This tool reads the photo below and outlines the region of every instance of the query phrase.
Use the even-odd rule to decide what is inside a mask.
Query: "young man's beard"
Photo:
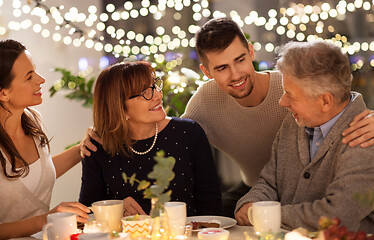
[[[229,95],[235,98],[240,99],[241,99],[245,98],[251,94],[253,90],[254,86],[254,81],[252,82],[250,77],[248,76],[246,77],[250,80],[249,81],[251,84],[250,88],[243,93],[243,92],[238,94],[234,93],[232,93]]]

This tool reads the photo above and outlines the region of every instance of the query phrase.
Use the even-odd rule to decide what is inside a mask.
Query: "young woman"
[[[80,203],[74,202],[62,203],[53,209],[49,210],[52,189],[56,178],[60,176],[80,161],[79,146],[75,146],[52,158],[49,151],[49,141],[43,130],[40,113],[28,107],[42,104],[42,98],[41,86],[46,80],[37,73],[30,54],[22,44],[13,40],[2,40],[0,44],[0,166],[0,239],[6,239],[31,235],[41,230],[46,221],[46,217],[49,213],[66,211],[76,213],[80,222],[88,218],[89,209]]]
[[[221,215],[221,192],[214,162],[209,143],[203,130],[197,123],[191,120],[166,117],[162,102],[162,80],[156,77],[155,71],[148,62],[127,62],[113,65],[104,70],[99,76],[95,86],[93,107],[94,125],[103,145],[96,143],[97,150],[83,160],[82,186],[79,201],[87,206],[96,201],[106,199],[124,199],[124,215],[145,214],[149,213],[151,205],[150,200],[143,198],[143,193],[136,190],[137,186],[133,187],[129,184],[125,184],[122,178],[123,171],[130,177],[135,172],[138,179],[147,179],[147,175],[152,169],[155,162],[153,157],[157,151],[164,150],[167,156],[172,156],[177,160],[174,169],[175,176],[169,187],[172,191],[172,200],[187,202],[187,215]]]

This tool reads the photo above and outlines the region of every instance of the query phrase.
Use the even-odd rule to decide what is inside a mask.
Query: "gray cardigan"
[[[366,148],[350,147],[342,143],[342,131],[347,128],[353,117],[365,109],[365,104],[360,94],[352,92],[354,99],[330,131],[313,159],[309,162],[309,146],[308,137],[304,128],[298,126],[291,114],[287,115],[274,141],[270,161],[261,172],[260,179],[252,189],[238,201],[235,212],[244,204],[250,202],[269,200],[280,201],[282,206],[282,228],[290,230],[300,226],[315,231],[318,227],[318,220],[320,216],[339,217],[342,223],[350,230],[364,230],[368,232],[374,232],[374,216],[373,209],[362,206],[351,197],[356,192],[363,192],[374,188],[374,146]]]

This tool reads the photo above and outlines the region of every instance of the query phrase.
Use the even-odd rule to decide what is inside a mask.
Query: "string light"
[[[152,15],[155,20],[161,20],[165,15],[166,8],[173,8],[177,12],[172,16],[178,21],[182,16],[179,12],[186,7],[190,7],[194,12],[194,17],[195,21],[199,21],[204,17],[210,17],[209,4],[208,0],[194,0],[192,4],[190,0],[170,1],[158,1],[158,5],[151,5],[150,0],[141,0],[141,9],[135,9],[131,1],[126,1],[123,5],[123,9],[117,8],[112,4],[107,4],[105,8],[108,13],[103,13],[99,14],[96,7],[92,5],[88,7],[87,14],[78,11],[77,7],[72,7],[67,11],[63,13],[65,6],[53,7],[48,7],[40,0],[33,0],[34,4],[24,5],[18,0],[11,2],[14,9],[13,14],[16,18],[20,18],[22,14],[29,18],[22,23],[15,21],[9,22],[8,26],[10,30],[16,30],[25,29],[33,26],[34,32],[39,33],[44,37],[50,37],[57,42],[61,41],[67,45],[72,45],[77,47],[82,45],[88,48],[93,48],[97,51],[113,52],[116,56],[142,53],[146,55],[173,50],[179,47],[191,47],[193,35],[197,29],[194,25],[187,27],[187,32],[181,29],[172,31],[173,37],[165,35],[165,29],[157,31],[157,35],[162,36],[164,40],[163,44],[153,41],[158,36],[149,35],[144,35],[130,30],[127,34],[124,29],[117,29],[113,26],[107,24],[109,20],[117,21],[137,18]],[[102,44],[101,34],[104,31],[112,38],[118,42],[118,44],[110,42]],[[133,45],[133,41],[143,45],[134,47],[128,52],[128,48],[119,47],[125,44],[129,45]],[[50,22],[54,21],[56,25],[55,29],[51,30],[41,26]],[[79,27],[78,24],[83,24],[91,30],[86,31]],[[39,18],[40,23],[32,22],[30,17],[35,17]],[[6,34],[6,28],[0,28],[0,33]],[[189,39],[185,40],[187,33],[191,34]],[[126,48],[126,52],[121,50]]]
[[[267,31],[274,31],[279,35],[285,35],[291,40],[303,41],[306,40],[308,41],[323,40],[323,39],[317,36],[327,31],[331,33],[335,32],[335,28],[330,25],[325,27],[324,22],[330,18],[335,18],[338,20],[344,20],[346,11],[353,12],[361,8],[366,11],[369,11],[374,5],[374,1],[371,2],[363,0],[355,0],[354,3],[348,3],[344,0],[340,0],[336,6],[334,7],[328,3],[323,3],[315,6],[291,3],[289,8],[280,8],[279,12],[280,14],[279,23],[274,21],[274,16],[278,15],[277,11],[273,9],[268,11],[268,19],[259,15],[256,11],[252,11],[244,19],[244,24],[249,25],[254,24],[259,27],[263,27]],[[340,42],[341,47],[349,54],[354,54],[360,51],[370,51],[370,43],[355,43],[354,45],[348,42],[346,36],[341,36],[340,39],[334,38],[324,40],[332,40],[335,42]],[[302,33],[307,30],[306,24],[311,23],[316,23],[314,28],[315,34],[306,35]],[[233,16],[231,12],[230,13],[231,18],[237,22],[239,26],[242,26],[243,21],[241,21],[240,16]],[[213,12],[213,17],[221,17],[226,15],[218,11]],[[297,33],[296,30],[296,25],[301,32]],[[367,15],[367,19],[370,19],[370,15]],[[265,46],[270,43],[264,43]],[[312,30],[309,26],[309,31]],[[274,47],[275,50],[278,46]],[[285,29],[286,26],[288,30]]]
[[[156,3],[152,3],[148,0],[142,0],[140,7],[136,8],[130,0],[125,1],[122,6],[116,8],[112,3],[105,6],[107,13],[99,13],[96,7],[92,5],[87,8],[87,13],[80,12],[76,7],[66,8],[62,5],[50,7],[46,6],[42,0],[31,0],[34,4],[24,5],[18,0],[12,0],[13,14],[16,20],[8,22],[8,29],[17,31],[30,28],[36,33],[40,34],[45,38],[51,37],[54,41],[77,47],[83,46],[93,49],[110,53],[117,57],[123,56],[133,58],[140,54],[147,56],[151,54],[155,56],[156,61],[160,63],[165,61],[165,53],[169,50],[174,50],[180,47],[195,47],[195,41],[193,37],[200,26],[192,24],[184,29],[177,25],[169,30],[159,26],[155,29],[156,35],[138,33],[133,30],[118,29],[108,23],[111,21],[119,21],[150,16],[157,21],[166,17],[166,9],[173,9],[172,19],[179,21],[182,17],[181,11],[188,7],[193,11],[192,17],[197,23],[204,18],[215,17],[226,17],[225,13],[218,11],[210,12],[208,0],[160,0]],[[331,19],[344,20],[347,12],[354,12],[360,9],[370,12],[374,5],[374,0],[357,0],[349,3],[345,0],[341,0],[334,6],[326,2],[315,5],[307,5],[292,3],[287,8],[269,9],[266,16],[260,16],[257,11],[251,11],[243,18],[235,11],[230,11],[229,16],[241,27],[254,24],[258,27],[262,27],[267,31],[275,33],[280,36],[286,36],[289,40],[308,41],[323,40],[320,36],[326,32],[335,34],[328,40],[341,47],[343,51],[351,55],[361,51],[374,51],[374,42],[359,42],[351,43],[347,41],[347,37],[338,34],[333,26],[325,24],[326,20]],[[268,52],[276,52],[279,46],[270,41],[261,43],[257,42],[253,44],[255,51],[264,50]],[[104,30],[112,40],[104,43],[103,32]],[[0,35],[7,35],[7,29],[0,25]],[[55,29],[47,29],[48,23],[55,23]],[[374,22],[374,17],[366,16],[367,22]],[[169,67],[177,66],[169,61]],[[23,15],[27,18],[17,22]],[[0,8],[3,4],[3,0],[0,0]]]

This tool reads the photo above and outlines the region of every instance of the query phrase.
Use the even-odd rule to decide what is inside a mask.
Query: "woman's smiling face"
[[[34,64],[32,60],[31,55],[28,51],[24,51],[16,60],[14,64],[11,72],[13,76],[13,79],[9,88],[7,89],[3,89],[4,92],[9,99],[7,103],[10,110],[15,109],[23,109],[30,106],[38,105],[42,103],[42,96],[41,85],[45,83],[45,79],[40,75],[36,72]]]
[[[155,123],[163,120],[166,116],[165,110],[162,105],[163,104],[162,99],[163,95],[161,89],[156,86],[153,90],[153,96],[150,100],[146,100],[143,96],[138,96],[134,98],[129,99],[125,101],[127,111],[128,121],[134,124],[144,124]],[[151,87],[153,83],[150,82],[149,86]]]

